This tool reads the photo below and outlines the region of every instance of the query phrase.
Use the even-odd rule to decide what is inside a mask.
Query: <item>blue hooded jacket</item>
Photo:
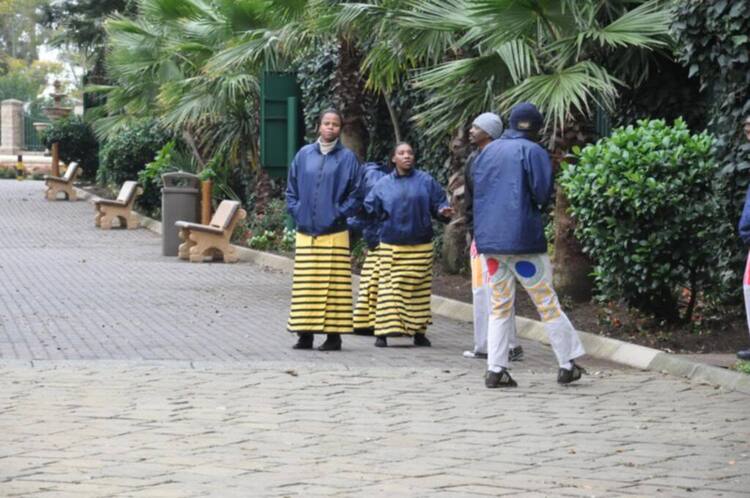
[[[396,170],[379,180],[367,196],[364,203],[367,213],[381,222],[380,238],[382,242],[397,245],[416,245],[430,242],[433,236],[432,217],[446,221],[438,212],[449,205],[445,192],[441,185],[426,172],[413,169],[406,175],[400,176]]]
[[[329,154],[323,155],[317,142],[303,147],[297,152],[289,170],[286,194],[288,212],[293,218],[299,232],[314,236],[334,233],[347,230],[346,218],[356,213],[361,205],[361,199],[359,189],[360,168],[358,160],[353,152],[342,145],[339,141]]]
[[[476,158],[472,168],[474,191],[473,205],[474,219],[474,234],[478,252],[486,254],[508,254],[545,253],[547,248],[542,217],[543,208],[549,203],[553,188],[552,165],[548,154],[541,146],[527,138],[523,131],[507,130],[500,138],[488,144]]]
[[[380,233],[381,225],[379,221],[371,217],[367,216],[364,208],[356,215],[347,220],[350,229],[356,232],[362,233],[369,249],[376,248],[380,241]],[[392,171],[392,168],[386,164],[370,162],[363,165],[361,169],[360,190],[360,198],[365,199],[369,193],[377,182]]]
[[[742,214],[739,222],[738,227],[740,237],[745,245],[750,246],[750,188],[748,188]]]

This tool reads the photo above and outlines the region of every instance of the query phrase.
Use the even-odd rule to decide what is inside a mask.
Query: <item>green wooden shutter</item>
[[[302,146],[304,134],[300,103],[300,92],[294,73],[264,72],[261,87],[261,125],[260,130],[261,164],[271,177],[278,178],[286,177],[288,168],[297,150]]]

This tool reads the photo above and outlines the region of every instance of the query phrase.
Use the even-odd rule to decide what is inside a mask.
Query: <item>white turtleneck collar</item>
[[[338,139],[335,140],[331,142],[324,142],[322,138],[323,137],[319,137],[317,141],[319,145],[321,153],[325,155],[329,154],[335,147],[338,142]]]

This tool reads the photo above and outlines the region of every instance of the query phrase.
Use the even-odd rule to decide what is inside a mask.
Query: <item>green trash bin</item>
[[[200,221],[200,178],[196,175],[179,171],[162,175],[163,186],[162,191],[162,255],[167,256],[177,256],[180,243],[179,230],[174,224],[178,221],[185,221],[195,223]]]

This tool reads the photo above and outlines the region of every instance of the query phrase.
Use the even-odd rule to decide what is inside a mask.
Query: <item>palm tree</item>
[[[445,52],[445,61],[415,74],[416,85],[433,93],[415,118],[431,136],[444,137],[479,113],[491,108],[506,111],[516,103],[531,100],[545,113],[548,145],[557,159],[566,155],[572,146],[592,139],[585,128],[597,106],[613,113],[620,87],[639,84],[648,74],[649,52],[667,47],[669,42],[670,7],[663,1],[593,0],[429,0],[416,3],[409,15],[400,19],[397,25],[406,30],[427,26],[440,33],[454,33],[459,40]],[[573,223],[567,213],[567,201],[562,190],[558,190],[555,211],[556,232],[554,256],[557,266],[556,283],[561,293],[580,298],[589,296],[588,263],[572,233]]]
[[[110,74],[115,84],[109,87],[91,87],[92,90],[106,90],[108,94],[106,114],[95,122],[98,133],[104,136],[115,133],[129,122],[146,117],[157,117],[164,126],[181,135],[189,146],[200,167],[217,154],[241,165],[258,164],[258,116],[259,76],[263,67],[263,46],[259,47],[242,64],[217,71],[210,64],[214,56],[231,49],[239,33],[268,25],[280,9],[268,9],[268,2],[261,0],[219,0],[212,2],[197,0],[138,0],[138,17],[133,19],[117,16],[107,21],[110,50],[107,61]]]

